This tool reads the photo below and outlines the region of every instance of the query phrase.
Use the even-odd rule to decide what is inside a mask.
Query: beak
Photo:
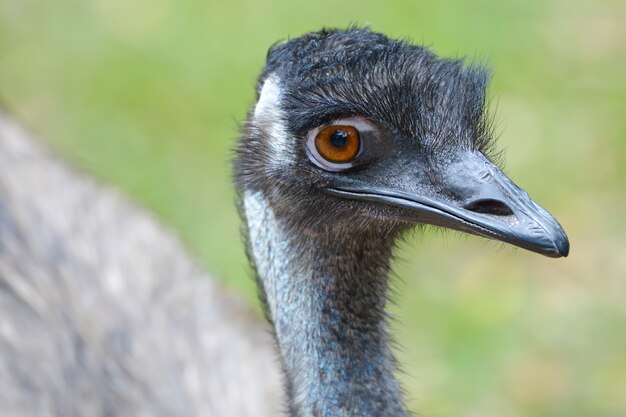
[[[562,227],[552,215],[533,201],[526,192],[517,186],[499,169],[479,152],[465,152],[443,168],[439,168],[435,175],[420,175],[417,168],[413,167],[378,178],[394,178],[393,184],[377,184],[373,186],[364,186],[354,182],[326,189],[330,193],[344,198],[377,202],[402,208],[412,221],[445,227],[505,242],[550,257],[566,257],[569,251],[569,241]],[[430,178],[426,183],[423,178]]]

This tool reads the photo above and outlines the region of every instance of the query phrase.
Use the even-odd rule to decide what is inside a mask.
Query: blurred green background
[[[569,234],[573,248],[568,259],[555,260],[471,238],[429,232],[406,242],[396,263],[394,335],[398,341],[403,383],[411,409],[426,417],[540,417],[626,417],[626,103],[626,1],[561,0],[432,2],[414,1],[344,1],[293,2],[173,0],[0,0],[0,97],[6,107],[74,163],[129,194],[175,228],[214,277],[257,303],[240,241],[229,167],[230,150],[237,135],[237,126],[254,100],[253,86],[270,43],[325,26],[344,26],[356,22],[396,37],[407,36],[445,56],[466,56],[488,62],[495,69],[491,92],[509,175],[558,217]]]

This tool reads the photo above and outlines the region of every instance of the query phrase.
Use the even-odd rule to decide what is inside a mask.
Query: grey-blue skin
[[[488,156],[492,140],[484,99],[489,73],[480,66],[466,66],[459,60],[440,59],[427,49],[363,29],[345,30],[324,30],[274,45],[268,52],[267,61],[257,84],[258,99],[245,124],[236,150],[235,175],[249,256],[274,333],[286,378],[290,416],[361,416],[394,417],[407,415],[398,383],[394,376],[395,362],[390,349],[385,309],[388,293],[388,278],[394,245],[402,234],[419,224],[432,224],[505,242],[551,257],[568,256],[568,238],[555,218],[529,198],[528,194],[507,178]],[[317,161],[308,139],[316,130],[339,121],[367,126],[357,158],[346,167]]]

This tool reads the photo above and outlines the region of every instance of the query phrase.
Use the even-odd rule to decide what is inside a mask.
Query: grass
[[[0,4],[0,95],[6,106],[73,162],[108,183],[118,186],[177,230],[208,270],[254,302],[254,291],[241,247],[228,161],[238,125],[253,101],[254,79],[262,67],[267,47],[277,40],[326,26],[369,24],[376,30],[429,45],[439,54],[487,62],[494,70],[491,94],[497,106],[501,148],[506,149],[507,172],[559,218],[570,236],[573,251],[566,260],[553,260],[450,233],[443,238],[433,232],[410,240],[402,247],[397,267],[394,334],[402,348],[397,352],[406,372],[401,376],[412,409],[424,416],[619,417],[626,415],[626,183],[626,8],[621,1],[566,0],[511,2],[472,0],[465,2],[377,1],[345,2],[233,1],[111,0],[39,2],[3,0]]]

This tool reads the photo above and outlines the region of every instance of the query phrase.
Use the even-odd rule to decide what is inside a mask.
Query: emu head
[[[432,224],[506,242],[552,257],[567,256],[569,248],[567,236],[555,218],[529,198],[528,194],[507,178],[488,156],[492,139],[485,107],[485,91],[488,81],[488,72],[482,67],[467,67],[459,60],[440,59],[426,49],[362,29],[352,29],[345,31],[320,31],[273,46],[268,53],[267,62],[257,85],[258,100],[249,117],[237,149],[236,174],[239,190],[261,191],[278,215],[307,231],[318,230],[329,233],[399,232],[415,224]]]

